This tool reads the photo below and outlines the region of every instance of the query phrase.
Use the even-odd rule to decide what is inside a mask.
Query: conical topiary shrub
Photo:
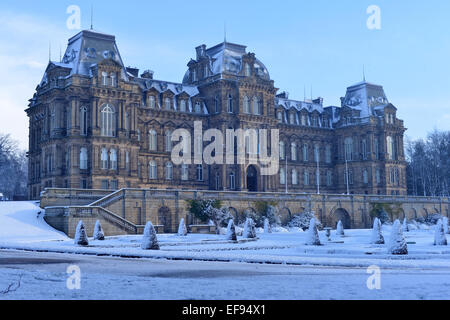
[[[159,244],[157,238],[156,232],[152,223],[148,222],[145,227],[141,245],[142,250],[158,250],[160,249]]]
[[[255,239],[256,237],[256,230],[255,225],[252,218],[247,218],[247,219],[244,226],[243,237],[247,239]]]
[[[271,225],[270,224],[269,219],[266,218],[264,221],[264,233],[268,234],[271,233],[272,233]]]
[[[237,241],[237,238],[236,231],[233,219],[231,219],[228,224],[227,231],[226,239],[229,241]]]
[[[188,233],[187,228],[183,217],[180,221],[178,232],[178,236],[187,236]]]
[[[345,236],[344,228],[342,222],[343,221],[339,221],[337,225],[337,229],[336,231],[338,236]]]
[[[449,227],[449,219],[447,217],[443,217],[442,222],[443,220],[443,225],[445,234],[450,234]]]
[[[371,243],[374,244],[385,244],[385,240],[382,234],[382,227],[380,219],[376,218],[375,218],[372,232],[372,236]]]
[[[392,231],[388,247],[388,253],[392,254],[393,255],[406,255],[408,254],[408,250],[406,241],[403,234],[402,227],[402,226],[399,220],[396,220],[392,228]]]
[[[435,228],[435,236],[434,245],[437,246],[447,246],[447,241],[446,236],[444,230],[443,221],[440,219],[437,224]]]
[[[97,221],[94,228],[94,232],[93,236],[94,240],[98,240],[102,241],[105,240],[105,235],[101,225],[100,221],[97,220]]]
[[[316,222],[315,218],[314,218],[310,220],[310,224],[309,228],[307,232],[307,240],[306,245],[319,246],[321,245]]]
[[[80,221],[77,226],[74,241],[76,245],[83,246],[88,246],[89,244],[87,235],[83,221]]]
[[[409,232],[409,228],[406,216],[403,221],[403,223],[402,228],[403,232]]]

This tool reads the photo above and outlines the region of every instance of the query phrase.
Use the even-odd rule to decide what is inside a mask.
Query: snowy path
[[[450,272],[439,270],[393,268],[381,271],[381,290],[367,290],[366,282],[369,276],[364,268],[340,268],[245,264],[245,263],[195,262],[139,259],[138,260],[88,256],[76,256],[67,254],[33,253],[6,251],[0,251],[0,291],[23,276],[18,291],[5,295],[0,295],[0,299],[165,299],[248,300],[252,299],[261,300],[284,299],[291,300],[314,299],[322,300],[337,299],[450,299]],[[71,291],[66,288],[67,266],[76,264],[81,268],[81,291]]]

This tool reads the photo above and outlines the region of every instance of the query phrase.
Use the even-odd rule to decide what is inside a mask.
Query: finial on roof
[[[365,71],[365,66],[363,63],[363,81],[366,82]]]
[[[91,4],[91,23],[90,30],[93,30],[93,4]]]
[[[228,42],[227,41],[227,33],[226,24],[226,20],[224,23],[224,43]]]

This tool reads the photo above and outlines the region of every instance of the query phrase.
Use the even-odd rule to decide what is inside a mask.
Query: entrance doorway
[[[247,174],[247,188],[249,192],[258,192],[258,178],[257,169],[252,165],[248,167]]]

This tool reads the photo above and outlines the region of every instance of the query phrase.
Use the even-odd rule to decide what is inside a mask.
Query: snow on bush
[[[443,217],[443,219],[442,220],[445,234],[450,234],[449,227],[449,219],[447,217]]]
[[[310,225],[308,230],[307,239],[306,245],[320,246],[321,245],[320,241],[317,226],[315,217],[310,220]]]
[[[252,239],[256,238],[256,234],[255,225],[254,221],[250,218],[247,218],[247,219],[244,226],[243,237],[247,239]]]
[[[231,214],[228,209],[229,208],[224,208],[218,209],[213,206],[213,202],[211,202],[207,204],[205,211],[205,215],[209,217],[210,219],[210,225],[215,225],[216,227],[217,233],[219,233],[220,228],[227,225],[228,221],[233,218]]]
[[[148,222],[145,227],[141,245],[142,250],[158,250],[160,249],[156,234],[156,232],[152,223]]]
[[[180,221],[180,222],[178,230],[178,236],[187,236],[188,233],[184,218],[183,217]]]
[[[382,225],[380,219],[376,218],[375,218],[372,232],[372,236],[371,243],[374,244],[385,244],[385,242],[384,238],[382,234]]]
[[[403,221],[402,230],[404,232],[408,232],[410,231],[409,228],[407,221],[407,220],[406,216]]]
[[[100,221],[97,220],[97,221],[94,228],[94,232],[93,236],[94,240],[98,240],[102,241],[106,239],[105,238],[104,232],[101,225]]]
[[[77,226],[74,241],[76,245],[83,246],[88,246],[89,244],[88,239],[83,221],[80,221]]]
[[[441,220],[439,220],[435,228],[435,236],[434,245],[437,246],[445,246],[447,245],[447,241],[446,236],[444,230],[443,221]]]
[[[234,224],[234,223],[233,219],[231,219],[228,224],[227,230],[226,239],[230,241],[237,241],[236,228]]]
[[[344,228],[342,222],[343,221],[339,221],[337,225],[337,235],[340,236],[345,236]]]
[[[407,255],[408,251],[407,244],[402,231],[402,226],[399,220],[396,220],[393,225],[390,239],[388,247],[388,253],[394,255]]]
[[[264,233],[269,234],[267,233],[272,233],[272,229],[270,224],[269,219],[266,218],[264,222]]]
[[[289,222],[288,227],[293,228],[300,228],[305,231],[309,229],[311,219],[315,218],[314,212],[305,212],[298,214],[294,215],[291,221]],[[322,225],[318,221],[316,222],[318,228],[322,228]]]

